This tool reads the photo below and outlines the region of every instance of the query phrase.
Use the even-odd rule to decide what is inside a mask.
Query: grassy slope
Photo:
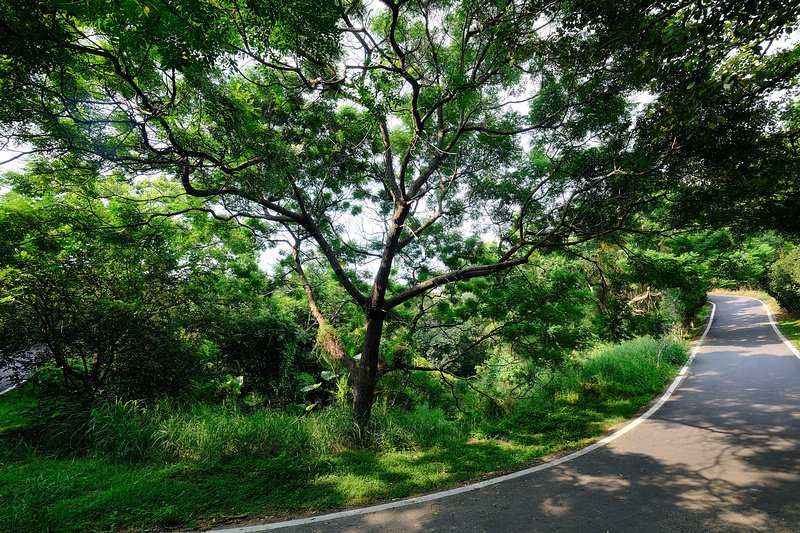
[[[494,475],[521,464],[527,464],[547,454],[578,445],[633,413],[643,399],[636,398],[603,406],[599,402],[582,406],[563,400],[537,414],[530,410],[514,422],[477,431],[475,438],[462,431],[462,438],[449,441],[446,446],[432,444],[421,449],[375,450],[346,449],[316,458],[308,454],[282,455],[268,459],[256,457],[229,458],[218,461],[183,461],[176,463],[120,463],[99,457],[65,458],[29,456],[23,461],[8,461],[0,467],[0,531],[112,531],[122,527],[144,528],[219,523],[232,515],[244,515],[253,520],[267,520],[305,512],[365,504],[399,498]],[[443,432],[460,433],[450,428]],[[443,416],[434,411],[429,416]]]

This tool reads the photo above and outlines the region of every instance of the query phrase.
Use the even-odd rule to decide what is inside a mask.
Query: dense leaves
[[[14,195],[7,196],[2,212],[5,227],[13,227],[14,235],[3,240],[3,263],[9,268],[3,279],[4,291],[13,295],[2,304],[3,328],[3,355],[10,358],[31,348],[52,358],[69,386],[87,392],[100,389],[112,375],[128,374],[133,377],[140,376],[143,368],[147,368],[149,376],[140,385],[160,390],[176,390],[182,377],[179,334],[169,317],[171,308],[186,304],[191,270],[178,264],[182,256],[180,227],[161,224],[154,228],[143,226],[121,227],[114,231],[90,231],[101,216],[119,222],[130,217],[125,205],[92,205],[92,211],[82,209],[75,197],[47,194],[41,200],[33,201]]]
[[[114,181],[131,185],[155,174],[168,177],[208,212],[250,227],[259,238],[291,248],[291,276],[303,289],[326,356],[351,377],[357,423],[365,427],[380,378],[401,368],[385,345],[413,345],[398,339],[416,334],[413,308],[441,312],[447,284],[500,276],[515,283],[516,269],[553,249],[568,250],[592,263],[592,241],[614,243],[612,236],[631,235],[663,235],[678,227],[739,225],[785,229],[781,216],[797,210],[793,107],[781,118],[778,100],[792,94],[800,67],[798,47],[786,42],[800,15],[798,8],[781,1],[620,2],[511,0],[503,1],[297,2],[285,5],[270,1],[38,2],[10,1],[0,8],[1,81],[0,130],[8,142],[31,153],[25,182],[92,184]],[[679,288],[687,317],[700,305],[702,289],[687,261],[659,249],[618,266],[642,290],[645,276],[664,288]],[[498,321],[515,339],[543,345],[529,356],[560,358],[569,344],[534,326],[540,317],[512,291],[501,297],[520,317],[489,314],[498,285],[477,294],[472,320]],[[338,282],[363,324],[337,331],[352,320],[334,321],[321,297],[312,266],[320,259],[328,265],[316,270]],[[597,294],[601,311],[616,321],[626,301],[619,290],[616,303]],[[554,291],[534,283],[530,302],[560,302]],[[454,371],[466,375],[485,358],[481,353]],[[470,305],[467,287],[457,290],[459,307]]]
[[[796,313],[800,312],[800,248],[794,246],[782,252],[778,260],[770,266],[765,285],[768,291],[784,309]]]
[[[21,368],[17,378],[25,378],[33,369],[51,366],[61,373],[65,388],[87,395],[107,390],[126,398],[156,397],[167,394],[178,398],[195,388],[206,389],[227,372],[244,373],[267,386],[270,378],[238,363],[235,337],[226,338],[226,345],[213,332],[230,328],[247,313],[268,306],[269,302],[252,302],[263,275],[256,268],[251,235],[231,226],[205,218],[206,213],[178,195],[169,183],[141,183],[135,192],[123,186],[102,190],[102,202],[79,188],[42,189],[39,198],[8,193],[0,206],[5,231],[0,249],[4,269],[2,279],[3,300],[0,304],[0,339],[3,364],[22,359],[29,368]],[[303,341],[302,332],[290,323],[286,352],[290,358]],[[284,352],[270,343],[248,354],[251,359]],[[167,217],[155,210],[158,206],[184,212],[184,217]],[[19,356],[25,352],[37,355],[29,361]],[[235,298],[226,297],[226,291],[235,286]],[[212,313],[224,305],[225,315]],[[217,242],[208,239],[212,227]]]

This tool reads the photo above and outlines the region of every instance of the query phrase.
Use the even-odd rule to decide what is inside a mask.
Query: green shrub
[[[785,310],[796,313],[800,311],[800,247],[794,247],[783,252],[779,258],[770,266],[766,278],[765,289],[779,304]]]
[[[324,369],[311,355],[311,348],[304,332],[292,319],[273,310],[253,310],[252,313],[232,313],[205,329],[205,333],[218,348],[221,361],[232,374],[244,376],[243,393],[257,392],[265,395],[280,405],[301,400],[293,389],[298,375],[304,372],[316,375]]]

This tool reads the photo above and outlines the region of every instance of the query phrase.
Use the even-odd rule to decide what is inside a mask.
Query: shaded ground
[[[446,498],[386,511],[285,528],[281,524],[235,528],[226,531],[253,532],[280,527],[283,532],[303,533],[335,531],[348,532],[472,532],[607,532],[701,532],[787,532],[800,530],[800,362],[773,332],[762,304],[754,299],[716,295],[710,298],[718,305],[714,322],[689,374],[670,400],[651,418],[607,446],[559,466],[488,487]]]

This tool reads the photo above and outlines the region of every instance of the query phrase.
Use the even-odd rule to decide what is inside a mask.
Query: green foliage
[[[3,435],[4,444],[8,445],[1,460],[24,460],[37,456],[60,458],[93,457],[113,463],[127,462],[158,461],[169,457],[158,434],[158,414],[136,401],[112,401],[97,399],[92,403],[82,406],[53,401],[52,397],[40,396],[35,406],[23,412],[30,422],[26,427],[6,429]]]
[[[205,214],[163,182],[141,182],[134,191],[123,184],[87,192],[84,188],[67,185],[43,189],[24,176],[11,176],[17,183],[32,186],[27,197],[12,192],[5,195],[0,210],[4,231],[0,252],[7,267],[0,281],[5,298],[0,303],[0,359],[10,360],[34,346],[37,356],[20,369],[20,376],[52,363],[63,373],[63,386],[85,395],[107,391],[128,399],[192,396],[192,388],[214,379],[214,372],[231,372],[242,368],[216,366],[201,349],[205,334],[200,328],[207,325],[207,337],[226,327],[218,321],[213,329],[201,319],[235,299],[219,296],[234,287],[239,308],[252,297],[263,277],[257,270],[251,242],[239,230],[204,219]],[[302,332],[287,322],[280,338],[296,352],[302,344]],[[182,210],[185,216],[170,218],[152,211],[160,208]],[[240,316],[228,308],[225,317]],[[217,237],[209,240],[207,232],[213,231]],[[122,200],[121,193],[134,197]]]
[[[649,89],[655,100],[648,106],[647,117],[638,124],[648,131],[637,148],[644,153],[648,150],[669,151],[671,170],[684,176],[681,184],[670,189],[673,206],[663,215],[671,221],[693,221],[707,227],[718,227],[733,224],[757,230],[772,229],[796,232],[796,192],[797,158],[792,146],[794,134],[785,135],[779,130],[794,131],[794,127],[781,122],[782,108],[794,91],[799,48],[790,35],[796,27],[797,7],[787,8],[779,2],[696,2],[668,13],[663,23],[647,36],[647,45],[638,53],[644,70],[658,74],[652,78]],[[783,46],[772,46],[758,34],[763,30],[772,31],[778,40],[785,39]],[[762,91],[789,91],[776,99],[761,98]]]
[[[487,309],[482,315],[492,319],[498,329],[491,355],[476,368],[486,389],[505,397],[525,396],[538,379],[543,369],[556,367],[563,363],[572,352],[590,346],[596,339],[587,319],[588,292],[579,272],[570,269],[571,265],[552,257],[503,277],[500,286],[484,294]]]
[[[622,398],[656,394],[663,390],[664,384],[687,359],[686,345],[670,343],[663,347],[654,339],[644,337],[635,339],[617,346],[603,346],[590,353],[580,365],[576,377],[578,392],[584,394]]]
[[[544,368],[557,367],[575,350],[589,345],[596,339],[586,313],[591,298],[579,272],[570,269],[571,265],[555,256],[540,257],[528,264],[500,275],[472,280],[424,296],[418,309],[405,306],[387,320],[387,329],[381,349],[387,370],[380,384],[379,394],[383,405],[391,405],[411,410],[422,404],[459,416],[478,411],[483,400],[475,398],[475,389],[489,395],[510,398],[525,396],[534,385]]]
[[[685,235],[675,240],[674,248],[695,255],[699,266],[706,270],[712,286],[724,289],[754,289],[761,287],[770,264],[776,260],[784,238],[773,232],[761,233],[737,233],[727,227],[718,230],[701,232]]]
[[[165,418],[161,424],[160,435],[168,445],[170,453],[174,459],[203,462],[221,462],[245,458],[271,459],[281,456],[290,457],[308,456],[320,458],[330,454],[335,449],[344,447],[348,444],[352,425],[345,410],[339,409],[330,409],[299,420],[295,417],[271,410],[258,410],[249,414],[226,408],[198,406],[185,412],[177,412]]]
[[[640,236],[636,238],[616,239],[589,246],[582,253],[582,268],[595,296],[598,311],[593,318],[600,337],[610,341],[617,341],[643,335],[661,337],[689,327],[706,303],[706,294],[710,286],[708,267],[698,255],[699,251],[684,242]]]
[[[535,399],[522,401],[510,416],[506,414],[487,428],[489,434],[510,438],[532,445],[555,440],[567,445],[578,443],[589,433],[599,434],[607,424],[621,421],[633,415],[636,410],[662,391],[667,383],[689,357],[684,344],[665,343],[644,336],[618,345],[603,345],[578,357],[568,366],[552,372],[539,388]]]
[[[540,278],[525,270],[544,252],[566,249],[596,267],[583,269],[597,299],[597,334],[616,339],[647,333],[659,335],[675,321],[688,325],[704,301],[706,265],[651,238],[673,228],[717,227],[745,219],[749,228],[787,227],[783,214],[796,212],[795,103],[780,112],[773,97],[797,84],[799,45],[771,51],[765,45],[788,35],[800,18],[800,7],[777,0],[755,2],[671,1],[653,6],[632,2],[480,2],[468,0],[397,2],[376,10],[370,3],[176,0],[168,3],[9,0],[0,9],[0,142],[31,151],[25,173],[7,178],[18,193],[60,209],[59,235],[32,237],[33,229],[3,229],[13,263],[3,264],[0,304],[4,331],[23,331],[15,350],[56,338],[52,352],[71,387],[95,391],[123,376],[134,394],[136,369],[145,366],[175,381],[157,385],[172,392],[210,361],[216,373],[212,389],[228,382],[224,376],[246,376],[241,393],[271,395],[285,403],[301,372],[316,375],[294,321],[253,300],[264,285],[252,264],[259,239],[293,245],[295,267],[322,261],[316,278],[330,277],[338,290],[315,284],[306,294],[324,300],[318,326],[343,347],[327,364],[348,371],[358,419],[365,427],[379,380],[395,370],[437,368],[450,379],[486,374],[485,388],[504,392],[525,390],[545,366],[561,361],[582,339],[593,338],[578,274],[557,266]],[[52,308],[60,313],[45,340],[20,327],[35,321],[15,309],[38,294],[55,295]],[[119,231],[96,240],[85,237],[98,212]],[[176,185],[143,193],[139,185],[158,174]],[[64,185],[81,190],[71,214],[59,196]],[[645,293],[662,300],[646,313],[630,304]],[[226,220],[248,228],[250,238],[231,237]],[[233,302],[238,308],[216,322],[207,315]],[[735,276],[752,277],[758,268],[747,259]],[[184,224],[202,226],[204,239],[186,235]],[[226,288],[244,293],[238,302],[224,296]],[[160,225],[167,234],[141,228]],[[643,92],[653,101],[636,103]]]
[[[306,339],[305,334],[291,318],[283,315],[272,309],[245,308],[240,310],[220,309],[203,328],[202,334],[219,349],[218,357],[222,365],[235,374],[244,376],[242,391],[245,395],[251,392],[267,395],[278,403],[292,401],[298,373],[309,372],[319,373],[320,367],[316,360],[310,358],[311,348]]]
[[[645,249],[637,259],[636,274],[658,287],[671,290],[670,297],[667,301],[675,307],[675,318],[684,326],[688,326],[698,315],[702,307],[706,304],[709,285],[706,273],[691,254],[678,255],[671,253],[660,253]],[[652,332],[656,334],[663,332]]]
[[[48,438],[59,442],[58,446],[64,450],[86,451],[109,461],[120,461],[124,462],[150,460],[164,456],[164,451],[159,440],[157,429],[152,416],[148,416],[147,410],[134,401],[122,402],[118,400],[114,402],[100,402],[88,412],[85,420],[78,421],[69,419],[73,417],[82,418],[81,413],[76,413],[60,421],[48,430]],[[46,449],[53,445],[43,444]]]
[[[370,431],[370,441],[379,449],[385,452],[434,450],[438,448],[446,449],[457,446],[469,437],[470,425],[462,420],[455,420],[448,416],[446,412],[440,409],[432,409],[425,405],[419,405],[412,411],[390,411],[376,416]]]
[[[800,312],[800,246],[793,246],[782,251],[779,257],[770,267],[766,277],[765,287],[768,293],[775,298],[781,307],[791,312],[796,313]]]
[[[353,434],[352,422],[343,408],[330,408],[301,419],[270,409],[240,409],[234,404],[215,406],[199,404],[183,405],[168,401],[155,402],[150,405],[136,402],[98,400],[85,409],[77,408],[72,404],[63,405],[58,413],[35,410],[29,426],[17,428],[2,428],[3,454],[0,461],[24,461],[38,456],[60,458],[78,458],[93,457],[106,462],[172,462],[176,461],[223,462],[244,458],[267,459],[283,456],[320,458],[350,445]]]
[[[191,360],[184,355],[172,311],[186,297],[187,269],[180,265],[183,227],[166,223],[154,228],[137,224],[121,204],[85,206],[80,196],[68,193],[46,195],[40,199],[24,199],[11,193],[5,198],[0,215],[7,222],[15,220],[17,234],[4,240],[1,252],[5,263],[13,268],[2,280],[5,290],[17,293],[1,305],[3,352],[8,358],[33,346],[46,346],[39,359],[50,356],[62,370],[68,386],[84,393],[100,390],[114,374],[117,379],[130,378],[122,387],[129,387],[132,393],[176,391],[186,383],[186,365],[178,362]],[[104,222],[118,226],[115,231],[92,230]]]

